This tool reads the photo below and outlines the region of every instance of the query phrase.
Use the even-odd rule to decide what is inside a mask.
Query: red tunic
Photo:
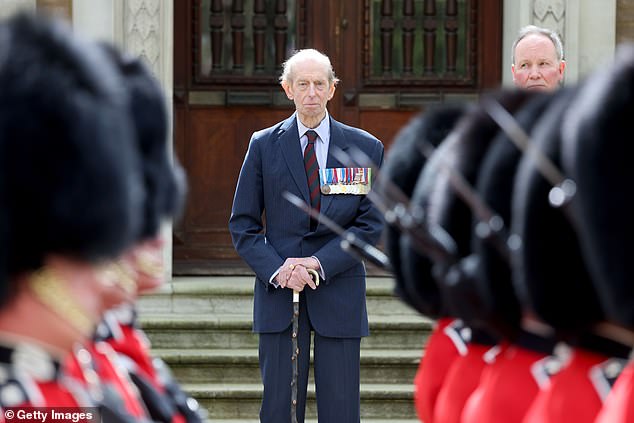
[[[479,384],[481,373],[487,364],[485,357],[495,355],[494,350],[500,348],[474,343],[469,343],[467,353],[456,358],[451,365],[438,395],[434,409],[433,423],[459,423],[464,405],[471,394]]]
[[[484,368],[481,377],[480,383],[466,402],[462,416],[462,423],[506,423],[521,422],[525,414],[538,392],[538,383],[539,375],[533,371],[540,366],[546,354],[533,351],[511,345],[504,350],[492,364]]]
[[[571,421],[577,423],[593,423],[602,406],[603,401],[608,394],[611,386],[606,374],[611,372],[615,364],[621,369],[621,365],[603,355],[580,349],[575,349],[568,364],[552,377],[549,383],[541,390],[526,416],[523,423],[556,423],[564,421]]]
[[[195,423],[202,421],[204,412],[200,408],[195,400],[184,393],[163,362],[155,358],[151,354],[149,341],[143,331],[136,327],[136,313],[133,309],[127,312],[123,309],[108,313],[97,332],[101,340],[109,345],[119,356],[140,391],[142,399],[154,420],[172,423],[182,423],[186,422]]]
[[[64,376],[60,362],[38,346],[27,342],[22,342],[18,344],[0,346],[0,409],[5,410],[9,408],[53,407],[59,409],[77,410],[81,407],[95,407],[95,404],[86,390],[81,386],[74,384]],[[4,422],[5,413],[0,411],[0,422]]]
[[[418,415],[421,420],[426,423],[431,423],[434,411],[434,406],[447,372],[451,364],[459,355],[459,347],[448,334],[454,332],[451,328],[456,327],[456,323],[461,323],[454,318],[442,318],[437,321],[437,325],[430,336],[425,348],[424,353],[414,380],[414,397],[415,407]],[[466,352],[466,346],[464,348]]]
[[[119,325],[120,337],[111,337],[104,340],[118,353],[130,358],[137,368],[135,370],[145,377],[158,389],[163,393],[164,389],[156,373],[156,370],[152,363],[152,357],[150,353],[149,345],[143,333],[132,326],[126,325]]]
[[[597,417],[594,423],[630,423],[634,422],[634,361],[630,361],[627,365],[618,378],[605,400],[604,404]]]
[[[66,373],[87,387],[87,389],[91,389],[94,383],[90,378],[89,371],[97,377],[100,389],[109,389],[124,405],[127,414],[139,420],[150,420],[136,388],[125,371],[116,361],[115,353],[108,344],[102,342],[86,343],[84,348],[78,350],[66,364]]]

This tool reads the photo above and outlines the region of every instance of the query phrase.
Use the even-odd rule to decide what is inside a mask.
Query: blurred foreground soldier
[[[417,414],[422,421],[431,422],[435,402],[447,370],[454,358],[458,356],[461,345],[460,337],[450,337],[448,333],[459,334],[461,325],[448,315],[443,306],[438,288],[431,274],[432,261],[421,254],[416,263],[415,270],[409,271],[413,266],[404,266],[400,252],[402,248],[413,248],[403,245],[408,241],[397,225],[389,222],[384,233],[386,249],[391,261],[396,280],[395,293],[418,312],[437,321],[424,349],[424,354],[414,380],[414,397]],[[426,161],[421,149],[425,147],[424,143],[436,147],[443,141],[465,110],[464,106],[455,105],[428,110],[412,119],[397,135],[386,159],[381,175],[389,181],[377,180],[376,192],[385,198],[395,197],[394,186],[409,198],[412,194],[420,173]],[[408,204],[400,204],[404,211]]]
[[[408,209],[411,204],[407,203],[412,195],[420,174],[427,160],[423,153],[426,148],[435,148],[443,141],[466,110],[466,106],[456,104],[432,108],[414,117],[396,136],[381,170],[382,177],[376,180],[375,192],[383,198],[392,209],[409,213],[412,219],[420,219],[415,209]],[[444,315],[443,308],[437,286],[429,274],[431,267],[431,260],[425,260],[412,279],[405,273],[406,267],[401,264],[400,246],[403,228],[401,222],[407,218],[395,212],[393,218],[386,219],[387,223],[384,233],[386,248],[389,254],[396,280],[395,293],[414,309],[423,315],[434,318]],[[414,226],[406,229],[416,232],[419,228]]]
[[[260,418],[263,423],[290,422],[292,366],[291,336],[293,311],[293,290],[301,291],[299,303],[299,376],[296,420],[303,422],[307,388],[311,337],[314,332],[314,368],[318,419],[320,423],[358,423],[360,419],[360,340],[369,334],[365,295],[365,266],[361,261],[341,250],[341,237],[280,198],[285,190],[294,194],[367,244],[374,245],[380,237],[382,222],[380,214],[365,195],[371,184],[369,169],[347,168],[332,155],[331,150],[358,148],[379,167],[383,159],[383,143],[365,131],[336,122],[327,112],[326,104],[334,95],[337,80],[328,57],[315,50],[307,49],[295,53],[284,65],[281,83],[288,98],[294,101],[297,112],[284,121],[252,135],[237,184],[229,226],[235,248],[256,274],[254,301],[254,331],[259,334],[259,360],[264,389]],[[324,281],[317,288],[306,269],[318,271]],[[356,185],[353,173],[365,182]]]
[[[139,59],[124,55],[112,48],[105,46],[123,76],[124,86],[130,95],[130,112],[134,125],[145,185],[145,195],[141,233],[136,243],[125,255],[124,259],[133,274],[135,296],[155,290],[165,282],[163,263],[163,241],[160,231],[162,222],[168,219],[177,219],[183,207],[186,188],[184,172],[176,160],[169,157],[168,136],[168,116],[163,91],[147,66]],[[117,361],[122,364],[137,389],[152,420],[163,422],[201,422],[203,417],[197,401],[187,395],[174,379],[165,363],[161,359],[152,357],[149,341],[138,325],[135,303],[129,302],[107,312],[96,333],[94,343],[102,347],[106,344],[117,353]]]
[[[76,39],[62,23],[22,15],[0,25],[0,228],[4,229],[2,236],[2,303],[0,310],[0,406],[75,407],[98,407],[104,398],[100,385],[96,382],[85,388],[61,374],[61,364],[68,356],[76,342],[88,339],[111,301],[125,299],[128,294],[115,278],[116,268],[112,261],[133,243],[139,231],[142,186],[131,125],[126,113],[126,99],[119,74],[97,46]],[[100,407],[104,420],[122,421]]]
[[[554,184],[546,179],[535,157],[526,156],[522,160],[518,173],[514,196],[513,230],[523,240],[514,253],[514,281],[526,310],[525,323],[530,324],[536,329],[553,333],[559,343],[554,352],[555,357],[544,362],[550,367],[534,373],[540,389],[524,419],[524,423],[554,423],[569,419],[576,422],[593,422],[611,385],[601,374],[605,368],[613,369],[613,361],[627,357],[630,347],[608,339],[596,329],[605,317],[580,248],[580,243],[566,206],[557,208],[551,203]],[[557,167],[561,168],[562,121],[570,114],[576,114],[580,109],[576,93],[584,89],[582,85],[562,90],[557,94],[543,119],[531,134],[535,148]]]
[[[630,346],[634,346],[634,276],[631,262],[634,252],[632,240],[634,236],[634,200],[631,194],[631,188],[634,181],[634,168],[631,164],[631,159],[634,155],[634,145],[622,134],[631,128],[634,99],[634,46],[625,45],[618,48],[614,64],[603,72],[596,75],[580,93],[577,102],[579,106],[574,113],[570,113],[564,125],[562,156],[564,168],[577,185],[577,191],[570,204],[585,260],[605,315],[605,321],[596,326],[596,330],[605,338]],[[631,360],[616,381],[595,421],[599,423],[625,423],[634,421],[634,364]]]
[[[460,324],[451,338],[461,340],[459,355],[450,365],[434,406],[433,422],[459,422],[464,403],[479,383],[481,373],[487,364],[494,360],[498,351],[497,338],[488,326],[474,326],[472,299],[474,287],[464,278],[468,275],[465,269],[453,267],[472,257],[472,221],[474,212],[459,194],[454,183],[454,175],[458,175],[474,186],[480,171],[480,166],[499,130],[497,126],[482,109],[474,107],[458,122],[451,135],[439,147],[430,159],[419,180],[412,201],[424,207],[426,223],[431,226],[437,225],[445,230],[455,243],[456,249],[451,260],[435,261],[433,271],[448,313],[459,319]],[[500,100],[513,110],[521,106],[528,96],[527,92],[514,92],[500,94]]]
[[[512,66],[513,82],[517,87],[532,90],[552,91],[558,88],[562,82],[564,74],[565,64],[562,42],[557,33],[545,28],[530,25],[521,29],[512,47]]]
[[[488,398],[483,381],[488,379],[486,375],[503,361],[509,344],[516,341],[519,335],[521,310],[511,282],[509,259],[499,247],[505,247],[506,226],[510,219],[510,207],[513,178],[520,155],[519,150],[498,129],[480,161],[468,160],[468,151],[474,149],[469,143],[477,141],[484,142],[483,138],[467,138],[457,159],[452,160],[457,170],[469,176],[473,171],[469,171],[466,163],[477,166],[477,173],[473,183],[474,193],[495,215],[488,220],[484,220],[470,206],[471,225],[465,241],[469,243],[470,254],[462,259],[448,272],[444,283],[454,285],[457,289],[446,289],[453,311],[474,331],[467,352],[452,364],[439,396],[434,419],[434,423],[457,423],[467,419],[471,421],[488,421],[472,415],[478,412]],[[545,99],[524,92],[509,91],[494,94],[502,101],[518,96],[519,103],[513,115],[523,127],[530,126],[540,115],[545,103]],[[515,388],[518,398],[525,400],[527,395],[518,379]],[[479,125],[487,124],[489,117],[479,115]],[[482,333],[489,334],[497,343],[487,342]],[[507,402],[506,407],[513,407],[516,402]],[[456,195],[449,192],[446,197],[452,198]],[[461,217],[454,213],[454,219]]]
[[[505,347],[494,363],[483,371],[480,383],[467,402],[462,418],[464,422],[520,422],[536,396],[543,379],[548,376],[543,370],[544,364],[550,362],[556,340],[551,330],[540,330],[547,326],[533,318],[518,294],[512,280],[512,244],[507,242],[509,228],[513,226],[516,217],[512,212],[512,199],[515,195],[515,183],[518,166],[524,155],[505,132],[500,132],[483,163],[477,186],[482,197],[504,223],[505,229],[500,239],[503,249],[497,248],[488,240],[481,236],[474,237],[474,255],[479,261],[479,267],[473,280],[484,298],[479,316],[482,322],[502,335]],[[518,125],[529,133],[549,116],[554,95],[533,93],[529,102],[513,115]],[[475,225],[476,233],[483,232]]]

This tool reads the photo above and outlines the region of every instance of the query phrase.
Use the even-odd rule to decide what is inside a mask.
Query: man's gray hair
[[[327,77],[330,84],[335,84],[339,82],[339,80],[335,75],[330,59],[324,54],[314,49],[302,49],[295,52],[284,62],[282,74],[279,79],[281,83],[285,82],[290,85],[292,83],[294,66],[298,63],[307,60],[313,60],[322,63],[327,71],[328,75]]]
[[[527,36],[533,34],[542,35],[548,37],[554,44],[558,61],[562,61],[564,58],[563,45],[560,37],[556,32],[546,28],[540,27],[533,25],[529,25],[520,29],[519,33],[512,46],[512,64],[515,64],[515,52],[517,44],[523,39]]]

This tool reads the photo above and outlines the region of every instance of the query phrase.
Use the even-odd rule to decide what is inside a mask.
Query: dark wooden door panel
[[[371,133],[381,140],[388,151],[396,133],[402,127],[418,112],[417,110],[403,111],[392,111],[371,110],[360,112],[359,126]]]
[[[232,273],[226,267],[234,266],[239,260],[233,248],[227,227],[235,188],[242,163],[252,133],[288,116],[292,110],[278,110],[272,111],[261,108],[193,108],[185,113],[184,121],[187,128],[187,141],[181,152],[183,164],[187,170],[189,184],[188,203],[183,222],[179,228],[179,243],[175,245],[176,271],[187,271],[188,267],[197,272],[213,272],[215,267],[219,267],[218,271]],[[227,266],[221,264],[222,260],[228,260],[231,264]]]

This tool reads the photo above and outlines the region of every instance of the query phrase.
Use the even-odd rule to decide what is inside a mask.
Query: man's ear
[[[511,66],[512,78],[513,82],[515,82],[515,66],[513,63]]]
[[[289,100],[293,100],[293,96],[292,89],[289,84],[285,81],[282,81],[281,84]]]
[[[561,60],[559,68],[560,75],[563,80],[564,69],[565,71],[566,64],[565,60]]]
[[[334,95],[336,88],[336,84],[334,83],[332,83],[329,88],[329,91],[328,100],[331,100]]]

